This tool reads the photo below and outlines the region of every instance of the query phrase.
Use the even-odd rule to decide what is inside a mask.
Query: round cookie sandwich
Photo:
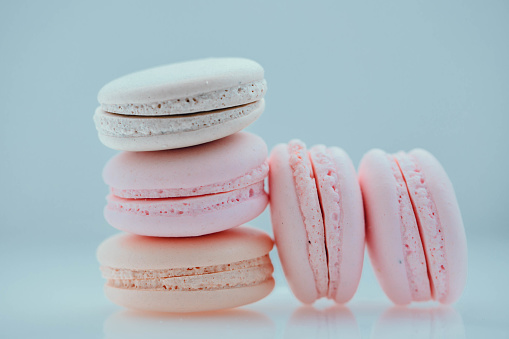
[[[98,94],[99,107],[95,111],[94,120],[101,142],[110,148],[128,151],[153,151],[186,147],[204,143],[222,138],[244,129],[261,115],[265,106],[263,98],[267,90],[263,67],[251,60],[240,58],[210,58],[166,65],[145,70],[123,76],[105,85]]]
[[[215,310],[235,307],[251,303],[261,299],[268,295],[274,287],[273,270],[269,254],[273,246],[273,240],[262,231],[245,226],[201,237],[167,238],[147,237],[123,233],[112,236],[103,242],[97,250],[97,256],[103,276],[107,279],[105,286],[105,295],[114,303],[131,309],[167,312],[195,312]]]
[[[264,180],[268,174],[267,146],[261,138],[248,132],[240,132],[228,137],[201,145],[179,149],[151,152],[122,152],[113,157],[106,165],[103,171],[104,182],[111,187],[104,213],[106,220],[114,227],[127,232],[140,235],[164,237],[180,237],[197,236],[221,231],[238,226],[251,220],[263,212],[268,204],[268,196],[264,189]]]
[[[344,304],[353,297],[359,282],[362,269],[364,249],[364,220],[362,198],[355,170],[349,157],[342,149],[335,147],[315,146],[308,151],[304,143],[298,140],[293,140],[286,144],[277,145],[271,153],[269,160],[270,167],[269,176],[270,209],[276,244],[286,278],[294,294],[300,301],[309,304],[320,298],[325,297]]]
[[[407,304],[413,301],[422,301],[435,300],[447,304],[455,302],[461,294],[465,284],[467,272],[467,250],[465,233],[461,215],[452,185],[446,173],[438,161],[427,151],[420,149],[393,154],[389,154],[381,150],[375,149],[368,152],[362,159],[359,169],[359,179],[363,194],[366,218],[366,235],[368,252],[376,275],[387,296],[396,304]]]

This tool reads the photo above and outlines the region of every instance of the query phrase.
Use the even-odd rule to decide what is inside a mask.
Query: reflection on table
[[[392,307],[387,310],[379,317],[372,330],[371,338],[409,338],[413,339],[428,338],[465,338],[465,332],[461,316],[454,308],[443,306],[438,306],[433,308],[422,308]]]
[[[223,339],[230,338],[254,339],[275,337],[275,327],[273,322],[264,315],[251,310],[235,309],[226,311],[189,314],[167,314],[125,310],[112,314],[104,323],[104,337],[110,339],[116,338],[120,339],[139,338],[177,338],[181,339],[206,337],[208,339],[219,338]]]
[[[284,338],[360,338],[360,334],[357,322],[352,312],[347,307],[335,305],[331,307],[321,310],[308,306],[302,306],[295,310],[287,323],[284,334]]]

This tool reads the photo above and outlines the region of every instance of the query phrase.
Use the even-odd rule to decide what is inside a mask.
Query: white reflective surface
[[[381,305],[373,305],[367,309],[359,308],[354,304],[352,308],[321,302],[315,307],[295,305],[293,298],[287,290],[280,289],[269,298],[255,305],[228,311],[186,315],[165,314],[120,310],[110,315],[104,322],[104,338],[120,339],[146,337],[153,338],[166,338],[170,335],[180,338],[198,338],[206,335],[209,338],[357,338],[465,338],[465,328],[460,313],[453,308],[430,305],[423,308],[410,308],[390,306],[384,309]],[[377,315],[371,317],[373,310]],[[371,325],[365,326],[365,321]]]
[[[243,309],[234,309],[225,311],[190,315],[180,315],[131,311],[123,310],[113,313],[104,322],[104,338],[120,338],[124,339],[145,337],[157,339],[172,336],[184,339],[189,338],[197,338],[205,336],[212,339],[218,338],[242,338],[246,339],[265,338],[272,338],[275,334],[275,324],[270,318],[263,314],[255,311]]]
[[[290,292],[281,273],[276,253],[272,254],[275,266],[276,289],[270,296],[254,304],[227,311],[196,314],[174,314],[146,313],[126,310],[111,303],[104,296],[102,290],[103,283],[95,257],[96,243],[70,238],[65,242],[52,242],[50,237],[28,240],[20,247],[20,239],[13,239],[1,248],[0,263],[2,267],[0,298],[0,337],[105,338],[202,338],[327,338],[475,338],[479,337],[502,338],[509,336],[508,312],[509,298],[506,288],[509,284],[508,262],[509,252],[504,240],[470,233],[469,242],[469,276],[466,288],[459,302],[451,306],[443,306],[433,302],[412,305],[408,307],[396,307],[389,302],[379,287],[368,260],[366,260],[360,286],[353,300],[345,306],[339,306],[327,300],[320,300],[311,307],[300,304]]]

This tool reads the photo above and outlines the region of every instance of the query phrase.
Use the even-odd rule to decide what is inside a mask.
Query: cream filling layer
[[[401,152],[394,155],[402,173],[408,190],[423,243],[432,295],[435,300],[442,300],[448,293],[448,266],[446,258],[444,234],[436,206],[426,183],[426,179],[418,164],[418,161],[410,155]]]
[[[192,188],[177,188],[155,189],[120,189],[112,187],[110,189],[112,194],[118,197],[129,199],[146,199],[180,197],[187,197],[210,194],[232,191],[249,186],[264,180],[267,177],[269,169],[268,161],[265,161],[262,165],[250,171],[245,174],[225,183],[218,183]]]
[[[103,277],[107,279],[107,285],[116,288],[142,290],[160,290],[191,291],[212,290],[251,286],[257,285],[271,278],[273,272],[273,268],[268,254],[257,258],[227,264],[201,267],[179,268],[156,270],[138,270],[120,269],[108,267],[101,267]]]
[[[319,195],[319,199],[324,221],[325,239],[325,243],[328,260],[329,283],[328,288],[328,298],[334,299],[337,293],[340,283],[340,268],[342,256],[343,213],[341,206],[341,198],[339,184],[339,172],[334,162],[330,151],[323,144],[312,148],[309,152],[313,168]]]
[[[176,99],[146,103],[101,104],[101,109],[107,112],[126,115],[147,116],[173,115],[222,109],[229,107],[238,106],[262,99],[267,89],[267,84],[265,79],[261,79],[253,82],[232,87],[204,93],[197,95]]]
[[[304,144],[298,140],[293,140],[288,143],[289,164],[293,174],[293,178],[300,210],[305,227],[308,240],[307,246],[309,263],[314,276],[318,297],[323,297],[327,296],[328,290],[328,279],[327,256],[325,247],[324,224],[314,174],[309,157]]]
[[[391,165],[391,167],[396,183],[397,198],[399,207],[400,219],[400,228],[402,236],[402,242],[405,268],[412,298],[415,301],[425,301],[431,298],[430,284],[427,273],[427,266],[421,239],[414,211],[411,202],[406,184],[396,161],[393,156],[387,154],[387,158]]]
[[[168,198],[154,199],[126,199],[115,196],[111,194],[107,196],[107,209],[124,213],[136,215],[173,217],[171,216],[190,216],[205,212],[220,210],[234,206],[248,200],[267,194],[264,190],[264,182],[261,181],[252,185],[239,189],[228,192],[191,197]]]
[[[192,132],[222,124],[229,121],[245,117],[256,111],[264,109],[264,99],[250,103],[233,107],[198,113],[177,115],[145,116],[122,115],[106,112],[99,107],[94,114],[94,120],[96,128],[100,134],[107,136],[122,138],[132,138],[181,133]]]

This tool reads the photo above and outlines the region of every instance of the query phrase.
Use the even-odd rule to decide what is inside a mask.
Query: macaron
[[[465,233],[461,215],[452,185],[446,173],[439,162],[427,150],[415,149],[407,153],[388,154],[381,150],[373,149],[364,156],[359,166],[359,178],[364,200],[366,220],[366,232],[368,252],[376,275],[387,296],[396,304],[407,304],[413,301],[435,300],[447,304],[455,302],[460,296],[465,284],[467,273],[467,250]]]
[[[244,226],[222,232],[200,237],[176,238],[166,238],[146,237],[123,233],[112,236],[103,242],[97,250],[97,256],[103,276],[107,281],[104,288],[107,298],[116,304],[132,309],[150,311],[173,312],[193,312],[217,310],[236,307],[257,301],[268,295],[274,287],[273,270],[269,254],[273,246],[273,240],[263,231]]]
[[[259,136],[246,132],[240,132],[228,137],[206,144],[180,149],[151,152],[122,152],[113,157],[106,165],[103,171],[103,179],[110,188],[104,213],[105,218],[113,227],[133,234],[162,237],[178,237],[197,236],[221,231],[238,226],[251,220],[263,212],[268,203],[268,196],[264,189],[264,180],[268,174],[268,153],[266,144]]]
[[[265,105],[263,98],[267,90],[263,67],[254,61],[241,58],[210,58],[166,65],[149,69],[126,75],[110,82],[99,91],[98,98],[100,105],[96,110],[94,118],[100,141],[105,145],[116,150],[135,151],[153,151],[186,147],[204,143],[225,137],[243,129],[252,123],[262,114]]]
[[[342,149],[335,147],[315,146],[308,151],[304,143],[298,140],[293,140],[286,144],[277,145],[270,154],[269,191],[271,198],[270,209],[276,245],[286,278],[295,296],[304,303],[309,304],[322,297],[332,299],[338,303],[345,303],[353,297],[360,279],[363,261],[365,235],[362,197],[355,170],[349,157]]]

